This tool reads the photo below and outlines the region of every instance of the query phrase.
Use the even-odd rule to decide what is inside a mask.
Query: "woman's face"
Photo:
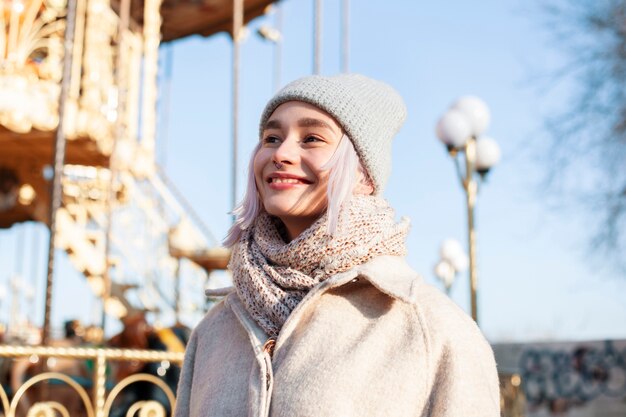
[[[279,106],[268,119],[262,134],[260,147],[254,158],[254,173],[257,187],[263,206],[268,213],[281,219],[286,226],[289,239],[293,239],[319,218],[327,207],[327,199],[326,194],[329,171],[321,168],[329,161],[337,147],[343,134],[341,128],[331,116],[314,106],[303,102],[289,101]]]

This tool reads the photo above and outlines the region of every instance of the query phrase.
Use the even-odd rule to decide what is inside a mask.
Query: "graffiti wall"
[[[517,344],[497,344],[493,346],[500,373],[505,374],[519,375],[521,382],[520,388],[525,400],[525,417],[565,416],[570,417],[626,417],[626,339],[588,342]]]

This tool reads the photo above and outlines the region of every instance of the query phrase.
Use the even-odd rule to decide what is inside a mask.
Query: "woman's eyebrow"
[[[280,121],[276,120],[277,119],[272,119],[267,122],[264,127],[264,130],[273,129],[281,129],[281,125]]]
[[[301,127],[317,127],[326,128],[334,132],[335,128],[334,130],[331,125],[322,120],[314,118],[303,118],[298,121],[298,125]]]

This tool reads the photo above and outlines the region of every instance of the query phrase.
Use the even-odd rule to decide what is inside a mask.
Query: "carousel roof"
[[[161,13],[163,19],[161,28],[162,36],[162,42],[167,42],[197,34],[204,36],[209,36],[222,31],[232,32],[233,0],[162,0]],[[276,0],[244,0],[244,24],[265,13],[268,6],[276,2]],[[132,15],[134,20],[139,23],[143,23],[143,1],[138,2],[132,2]]]

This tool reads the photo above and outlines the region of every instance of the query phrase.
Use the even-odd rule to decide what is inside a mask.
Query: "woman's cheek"
[[[253,163],[253,169],[254,177],[256,185],[258,191],[261,192],[263,183],[263,170],[264,164],[262,158],[263,156],[259,153],[255,157]]]

